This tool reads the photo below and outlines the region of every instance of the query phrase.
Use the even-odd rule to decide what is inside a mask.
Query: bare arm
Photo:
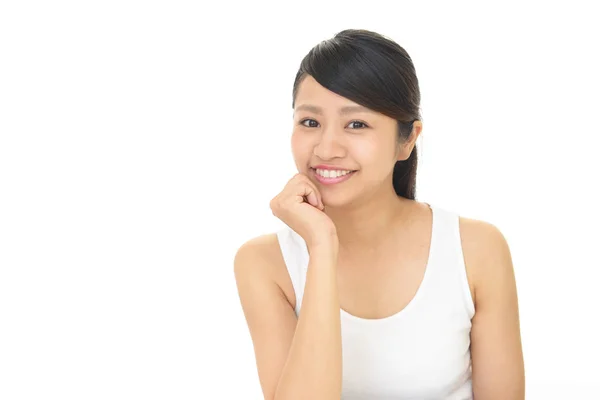
[[[337,400],[341,398],[341,348],[340,307],[337,286],[336,266],[337,262],[337,247],[325,246],[311,249],[301,313],[297,320],[293,309],[272,277],[273,258],[266,249],[265,236],[248,242],[237,251],[234,266],[239,296],[253,342],[259,377],[264,396],[266,400],[318,399]]]
[[[470,226],[465,229],[470,231],[469,237],[475,238],[471,244],[479,247],[474,276],[476,312],[472,322],[471,337],[471,351],[473,363],[473,391],[475,400],[523,400],[525,395],[525,381],[516,285],[510,251],[507,243],[501,232],[491,224],[480,221],[471,220]]]

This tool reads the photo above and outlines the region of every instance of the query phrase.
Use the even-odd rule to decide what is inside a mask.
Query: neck
[[[375,249],[389,237],[394,227],[405,215],[411,201],[398,196],[390,185],[390,190],[385,190],[373,194],[370,198],[362,199],[344,207],[325,207],[324,211],[332,220],[336,227],[340,248],[349,249],[353,251],[360,251],[364,249]]]

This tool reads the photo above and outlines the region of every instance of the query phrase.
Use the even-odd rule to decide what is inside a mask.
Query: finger
[[[304,188],[303,196],[306,197],[307,202],[313,206],[318,208],[319,206],[319,201],[317,196],[313,188],[309,185],[305,185]]]
[[[321,210],[325,209],[324,208],[324,205],[322,199],[322,197],[316,185],[305,175],[303,177],[303,181],[311,187],[316,197],[316,204],[313,205]]]
[[[294,186],[303,188],[301,189],[302,196],[302,201],[304,201],[304,196],[309,196],[309,192],[312,191],[316,197],[316,201],[312,196],[310,200],[307,197],[306,200],[308,203],[321,210],[325,209],[322,200],[321,195],[316,186],[309,178],[306,174],[298,173],[290,180],[290,186],[294,185]],[[311,190],[307,191],[306,188],[307,184]],[[289,188],[293,191],[292,187]]]

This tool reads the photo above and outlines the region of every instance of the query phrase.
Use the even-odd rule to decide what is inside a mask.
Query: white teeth
[[[353,171],[343,170],[330,170],[316,169],[317,174],[318,174],[323,177],[328,178],[336,178],[345,175]]]

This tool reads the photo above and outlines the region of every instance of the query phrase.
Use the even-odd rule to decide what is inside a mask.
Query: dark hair
[[[311,49],[302,61],[294,82],[292,108],[294,107],[299,85],[307,75],[312,76],[319,84],[327,89],[359,104],[397,120],[398,138],[400,143],[408,139],[413,129],[413,121],[422,120],[420,112],[420,91],[413,61],[403,47],[380,34],[371,31],[359,29],[347,29],[336,34],[333,38],[323,41]],[[414,200],[416,195],[416,176],[418,161],[416,144],[407,160],[396,162],[393,173],[393,186],[397,195]]]

